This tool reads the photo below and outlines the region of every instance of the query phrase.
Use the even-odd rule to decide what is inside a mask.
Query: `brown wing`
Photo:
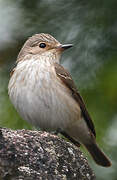
[[[94,135],[95,137],[96,135],[96,134],[94,126],[90,116],[87,110],[82,98],[79,93],[74,83],[74,81],[73,81],[71,76],[68,71],[63,68],[60,64],[57,63],[53,64],[55,65],[55,70],[57,75],[70,90],[71,90],[73,97],[78,103],[82,111],[82,114],[86,122],[88,127]]]

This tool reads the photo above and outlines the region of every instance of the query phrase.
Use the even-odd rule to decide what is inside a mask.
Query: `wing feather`
[[[70,74],[67,70],[62,67],[64,66],[59,65],[61,64],[55,63],[54,66],[55,66],[55,70],[57,75],[67,87],[71,90],[73,98],[76,100],[80,107],[82,112],[82,114],[86,122],[88,127],[94,135],[95,137],[96,135],[96,134],[95,130],[94,125],[88,112],[85,105],[83,100],[78,91]]]

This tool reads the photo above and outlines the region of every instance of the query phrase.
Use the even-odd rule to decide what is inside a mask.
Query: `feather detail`
[[[66,69],[63,68],[60,64],[56,63],[53,65],[55,66],[55,70],[57,75],[61,80],[64,84],[66,86],[69,88],[74,99],[76,100],[80,107],[82,112],[82,114],[86,122],[89,129],[94,135],[95,137],[96,135],[96,134],[94,126],[90,116],[87,110],[83,100],[78,91],[77,90],[76,85],[75,87],[74,81],[73,81],[71,76]]]

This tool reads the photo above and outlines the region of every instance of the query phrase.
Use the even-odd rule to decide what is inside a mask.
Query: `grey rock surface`
[[[52,134],[45,132],[38,131],[22,130],[14,130],[2,128],[0,130],[0,180],[37,180],[94,180],[95,176],[92,170],[89,166],[87,160],[79,149],[70,143]]]

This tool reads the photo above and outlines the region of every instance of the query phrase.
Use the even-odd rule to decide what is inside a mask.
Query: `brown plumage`
[[[60,64],[56,63],[55,64],[55,69],[57,74],[62,81],[71,91],[73,97],[78,103],[82,111],[82,116],[83,114],[84,119],[86,122],[88,127],[94,135],[95,137],[96,135],[96,134],[94,126],[89,114],[84,103],[82,98],[79,93],[73,81],[71,76],[68,71],[63,68]]]
[[[111,163],[109,160],[100,149],[96,143],[96,134],[94,126],[91,118],[87,110],[83,100],[78,91],[73,81],[71,76],[68,71],[63,68],[60,64],[60,58],[63,51],[71,47],[71,44],[63,45],[50,35],[42,33],[33,36],[28,39],[22,48],[18,56],[16,68],[14,69],[8,86],[10,99],[21,116],[21,117],[34,125],[34,126],[39,127],[44,130],[60,130],[62,134],[75,144],[76,146],[80,146],[80,143],[84,145],[92,156],[96,163],[103,166],[107,167],[111,165]]]

